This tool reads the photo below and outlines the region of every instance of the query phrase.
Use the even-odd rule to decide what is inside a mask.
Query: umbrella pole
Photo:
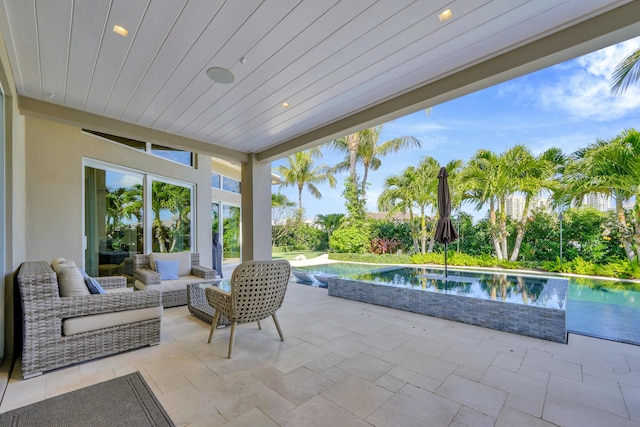
[[[447,277],[447,247],[448,245],[446,241],[445,244],[445,258],[444,256],[445,262],[445,280]]]

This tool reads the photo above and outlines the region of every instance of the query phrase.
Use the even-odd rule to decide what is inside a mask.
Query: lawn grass
[[[285,259],[291,261],[296,257],[300,255],[304,255],[308,259],[314,258],[318,256],[326,253],[326,251],[301,250],[300,250],[296,250],[292,251],[283,252],[279,251],[272,251],[272,259]]]

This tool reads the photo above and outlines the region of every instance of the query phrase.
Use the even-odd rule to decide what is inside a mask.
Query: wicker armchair
[[[160,321],[162,313],[161,296],[158,292],[151,291],[139,292],[123,292],[61,298],[56,274],[46,261],[24,262],[16,275],[22,303],[23,329],[22,373],[25,379],[47,371],[149,345],[160,344]],[[121,276],[95,278],[108,293],[110,289],[126,287],[126,279]],[[79,322],[86,331],[64,334],[65,326],[71,320]],[[125,318],[128,323],[122,324]]]
[[[174,253],[178,257],[186,255],[190,257],[191,267],[189,275],[180,276],[177,280],[166,280],[162,281],[159,274],[152,268],[150,255],[146,254],[133,254],[133,269],[136,289],[156,289],[162,293],[162,303],[165,308],[176,306],[185,305],[188,303],[187,289],[189,284],[210,281],[216,278],[216,270],[199,265],[199,253]],[[164,256],[174,254],[160,254]]]
[[[280,339],[285,341],[275,313],[282,305],[290,277],[291,266],[287,260],[274,260],[272,261],[247,261],[240,264],[234,269],[231,279],[231,293],[216,287],[207,288],[205,291],[208,302],[215,309],[215,313],[208,341],[210,343],[220,315],[226,316],[231,322],[231,328],[229,340],[228,358],[231,358],[234,342],[234,336],[237,323],[258,321],[258,329],[262,329],[259,321],[271,316],[275,323]]]

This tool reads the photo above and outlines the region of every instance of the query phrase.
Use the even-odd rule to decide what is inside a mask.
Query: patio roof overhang
[[[440,23],[437,17],[447,3],[361,2],[286,2],[237,6],[228,2],[209,11],[196,9],[193,1],[163,9],[156,3],[69,2],[63,5],[40,2],[6,2],[0,13],[1,28],[8,50],[21,112],[137,139],[146,139],[242,163],[254,152],[258,161],[269,161],[381,122],[405,115],[640,34],[640,3],[632,1],[596,0],[571,0],[567,1],[465,4],[450,3],[453,19]],[[237,76],[229,85],[211,82],[205,72],[210,66],[225,66]],[[130,36],[123,38],[110,31],[114,23],[128,27]],[[290,108],[280,106],[286,100]]]

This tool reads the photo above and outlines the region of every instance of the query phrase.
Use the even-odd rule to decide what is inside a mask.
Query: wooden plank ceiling
[[[623,5],[629,1],[601,0],[417,0],[304,0],[4,0],[0,12],[0,24],[9,55],[17,91],[20,96],[176,135],[219,147],[244,153],[261,152],[397,97]],[[214,83],[205,73],[210,66],[227,68],[236,76],[232,84]],[[454,13],[451,19],[441,23],[438,15],[448,8]],[[114,24],[128,29],[127,38],[113,32]]]

